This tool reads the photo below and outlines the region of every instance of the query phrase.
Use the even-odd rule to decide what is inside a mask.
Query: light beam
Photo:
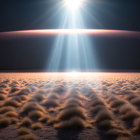
[[[64,0],[64,6],[70,10],[73,11],[75,11],[82,7],[84,0]]]

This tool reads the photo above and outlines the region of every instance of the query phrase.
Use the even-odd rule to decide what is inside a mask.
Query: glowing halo
[[[78,9],[82,7],[84,0],[64,0],[64,6],[67,8],[72,11],[76,11]]]

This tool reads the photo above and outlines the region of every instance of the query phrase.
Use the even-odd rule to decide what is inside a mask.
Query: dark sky
[[[64,14],[63,8],[61,8],[60,0],[0,0],[0,31],[17,30],[31,29],[58,28],[58,22],[60,22],[60,15]],[[138,0],[86,0],[89,2],[87,2],[85,7],[87,12],[91,14],[96,20],[96,21],[92,18],[89,16],[85,15],[86,24],[87,28],[105,28],[107,29],[138,30],[140,31],[140,1]],[[53,17],[54,13],[56,16]],[[59,12],[55,11],[59,10]]]
[[[61,20],[60,16],[61,17],[64,13],[64,9],[61,8],[60,0],[0,0],[0,32],[19,30],[38,29],[50,29],[58,28],[58,24]],[[86,22],[86,28],[101,29],[131,30],[140,31],[140,0],[90,0],[85,4],[86,11],[92,16],[88,16],[83,9],[82,13]],[[12,40],[0,40],[0,70],[37,70],[39,71],[44,70],[48,62],[48,58],[51,50],[51,46],[53,45],[54,37],[52,38],[39,38]],[[116,38],[109,38],[105,37],[101,38],[92,38],[91,36],[91,40],[95,43],[94,49],[96,50],[96,54],[98,61],[99,65],[98,69],[103,70],[109,70],[107,71],[116,70],[122,71],[129,70],[135,70],[140,71],[140,40],[127,38],[128,39]],[[61,68],[60,71],[65,69]],[[94,71],[97,68],[93,68]]]

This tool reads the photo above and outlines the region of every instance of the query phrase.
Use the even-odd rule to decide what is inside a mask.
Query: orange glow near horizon
[[[39,29],[37,30],[23,30],[15,31],[1,32],[4,33],[20,33],[22,34],[27,33],[31,34],[35,33],[42,34],[103,34],[118,33],[131,33],[135,32],[136,33],[140,33],[136,31],[119,30],[114,30],[98,29]]]
[[[40,29],[36,30],[26,30],[12,31],[4,32],[0,32],[0,37],[12,37],[17,36],[15,37],[26,36],[37,36],[54,35],[76,35],[74,34],[80,35],[85,34],[89,35],[106,36],[115,36],[134,37],[140,38],[140,32],[136,31],[119,30],[115,30],[99,29]]]

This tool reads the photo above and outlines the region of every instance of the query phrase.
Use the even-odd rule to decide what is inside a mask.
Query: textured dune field
[[[140,140],[140,73],[0,73],[0,140],[71,140],[133,140]]]

